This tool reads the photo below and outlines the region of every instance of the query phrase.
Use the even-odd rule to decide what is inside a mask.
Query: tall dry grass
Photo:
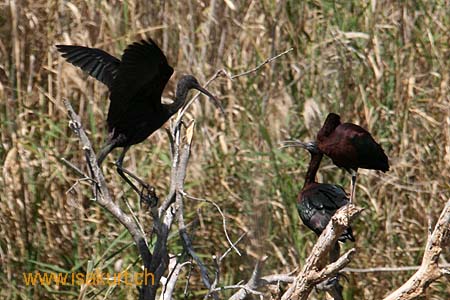
[[[230,82],[223,78],[209,86],[227,108],[226,123],[210,105],[199,101],[191,108],[189,118],[196,118],[197,124],[186,189],[191,195],[216,201],[226,213],[229,231],[235,241],[245,230],[249,233],[239,246],[244,255],[229,254],[222,267],[222,284],[231,284],[249,278],[255,259],[264,254],[269,256],[264,273],[287,272],[299,267],[316,239],[300,222],[295,207],[296,194],[301,187],[309,156],[304,152],[278,150],[280,140],[290,137],[308,140],[313,138],[328,112],[337,112],[346,120],[365,126],[381,143],[390,158],[391,170],[385,174],[362,170],[358,183],[356,202],[366,209],[354,226],[357,252],[351,267],[402,266],[417,265],[420,261],[430,222],[436,219],[450,193],[450,147],[449,44],[450,18],[448,1],[236,1],[95,1],[91,0],[61,1],[31,1],[9,0],[0,3],[0,100],[1,125],[0,232],[0,299],[88,299],[109,295],[118,299],[131,299],[137,294],[136,288],[124,287],[25,286],[21,273],[33,271],[83,272],[96,268],[103,270],[138,269],[137,254],[123,228],[93,202],[88,183],[76,181],[79,177],[60,161],[63,157],[80,166],[85,165],[78,142],[68,127],[61,99],[68,98],[75,104],[98,150],[106,135],[105,118],[108,104],[106,88],[67,63],[57,54],[54,45],[60,43],[98,47],[118,56],[128,43],[150,36],[160,44],[176,71],[166,90],[169,98],[181,73],[192,73],[204,82],[221,67],[233,74],[249,69],[268,57],[291,47],[295,50],[254,74]],[[195,249],[212,269],[211,255],[224,253],[228,246],[224,237],[219,213],[209,204],[187,200],[185,207],[192,231]],[[169,152],[166,135],[160,130],[145,142],[132,148],[125,163],[164,194],[168,186]],[[345,299],[379,299],[405,281],[412,272],[347,274]],[[138,198],[124,185],[112,167],[115,151],[103,167],[117,201],[128,200],[137,212]],[[349,177],[325,159],[318,180],[349,186]],[[443,279],[430,288],[427,297],[434,299],[450,299],[449,282]],[[203,292],[195,268],[191,275],[189,299],[197,299]],[[172,253],[179,253],[182,248],[176,234],[168,241]],[[151,221],[142,211],[138,216],[148,229]],[[184,276],[178,287],[178,298],[182,296]],[[323,295],[315,293],[311,298],[322,299]],[[442,260],[450,259],[447,250]]]

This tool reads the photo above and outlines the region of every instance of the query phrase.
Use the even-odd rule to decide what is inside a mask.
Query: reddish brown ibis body
[[[317,145],[320,151],[330,157],[336,166],[343,168],[352,174],[352,183],[350,200],[352,201],[355,190],[356,178],[358,168],[378,170],[385,172],[389,170],[389,166],[388,159],[381,146],[376,142],[368,131],[358,125],[350,123],[341,123],[339,114],[330,113],[327,117],[322,127],[317,135]]]
[[[178,83],[174,103],[165,105],[161,103],[161,95],[174,70],[168,63],[164,54],[153,40],[136,42],[126,47],[121,60],[99,49],[72,45],[56,45],[57,49],[67,61],[78,67],[107,86],[110,92],[110,103],[107,120],[109,134],[105,146],[100,150],[97,163],[101,164],[106,157],[114,148],[123,147],[122,153],[116,163],[119,174],[139,193],[139,191],[123,173],[125,171],[136,179],[134,175],[122,168],[123,159],[130,146],[140,143],[158,129],[174,114],[184,105],[189,89],[196,89],[208,96],[216,106],[223,110],[220,104],[208,91],[201,87],[196,78],[190,75],[183,76]]]

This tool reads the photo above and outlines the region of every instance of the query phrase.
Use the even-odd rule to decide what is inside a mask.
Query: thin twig
[[[234,75],[230,75],[230,73],[223,69],[218,69],[215,73],[204,85],[205,88],[209,86],[209,84],[215,80],[220,77],[226,77],[231,80],[240,77],[248,75],[257,71],[265,65],[271,62],[288,53],[294,49],[292,48],[287,50],[274,56],[267,59],[254,68],[238,74]],[[182,118],[186,112],[188,108],[192,105],[192,103],[198,99],[201,93],[199,92],[195,94],[195,95],[180,111],[179,109],[176,119],[175,124],[179,124]]]
[[[67,166],[71,168],[73,170],[81,177],[86,178],[91,178],[87,175],[79,168],[71,162],[63,158],[59,159]]]
[[[183,292],[183,296],[184,294],[185,300],[187,298],[190,279],[192,272],[193,267],[192,262],[191,260],[190,262],[190,268],[186,277],[186,282]]]
[[[135,222],[139,228],[141,232],[144,237],[145,241],[148,247],[148,242],[145,236],[144,228],[143,227],[141,223],[140,223],[129,202],[124,196],[123,198],[122,198],[125,203]]]
[[[210,295],[216,291],[216,287],[220,281],[220,262],[215,254],[212,258],[213,262],[215,271],[215,277],[208,292],[204,297],[204,300],[208,299]]]
[[[235,247],[247,234],[247,232],[245,232],[231,245]],[[229,252],[233,249],[233,247],[229,247],[222,255],[219,259],[220,262],[224,259]]]
[[[211,290],[211,285],[209,276],[207,270],[202,261],[195,252],[192,245],[192,242],[187,232],[184,220],[183,211],[182,196],[178,194],[176,201],[178,208],[178,219],[179,233],[183,243],[184,248],[197,264],[200,269],[200,273],[202,281],[209,291]],[[213,296],[218,297],[214,293]]]
[[[257,71],[258,70],[265,65],[288,53],[292,51],[294,49],[292,48],[291,48],[287,50],[274,56],[267,59],[263,62],[254,68],[244,72],[234,75],[229,76],[230,79],[232,80],[239,77],[245,76]]]
[[[294,282],[295,278],[296,277],[288,274],[274,274],[272,275],[262,276],[258,282],[258,286],[257,287],[258,289],[263,287],[267,285],[276,285],[280,283],[290,283]],[[238,283],[238,284],[220,287],[214,289],[214,291],[220,292],[221,291],[231,289],[244,289],[249,292],[254,294],[261,295],[261,293],[255,289],[252,289],[245,285]],[[238,299],[237,296],[235,296],[235,299]]]
[[[218,211],[222,218],[223,230],[227,240],[231,248],[240,256],[241,256],[241,254],[238,249],[234,246],[234,244],[231,240],[228,234],[227,229],[226,222],[226,218],[220,207],[214,201],[207,199],[194,197],[184,193],[184,196],[187,198],[192,200],[206,202],[212,204]]]
[[[263,293],[256,290],[252,289],[245,285],[228,285],[230,286],[225,286],[214,289],[215,292],[218,292],[231,289],[239,289],[246,290],[244,291],[248,294],[263,295],[264,295]]]
[[[246,298],[249,294],[255,294],[259,295],[261,293],[256,290],[261,286],[261,274],[262,268],[266,259],[267,259],[267,256],[266,256],[256,262],[251,278],[250,278],[247,283],[240,288],[240,290],[233,294],[229,299],[230,300],[242,300]]]
[[[367,273],[388,272],[400,272],[413,271],[417,270],[422,266],[406,266],[402,267],[384,267],[364,268],[360,268],[362,269],[356,268],[345,268],[341,270],[341,272],[352,273]],[[450,267],[450,264],[441,264],[440,267],[442,269]]]
[[[72,192],[80,183],[80,182],[87,181],[92,183],[96,183],[94,182],[96,181],[91,178],[85,177],[84,178],[76,179],[75,183],[66,191],[66,194],[68,194]]]
[[[160,298],[162,300],[168,300],[172,299],[172,295],[177,281],[182,268],[187,265],[189,265],[192,263],[189,261],[188,261],[181,263],[177,263],[173,269],[170,273],[170,275],[163,289],[163,293],[161,293]]]

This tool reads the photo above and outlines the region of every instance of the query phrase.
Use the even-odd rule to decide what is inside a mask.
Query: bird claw
[[[140,194],[140,200],[141,208],[143,203],[147,205],[147,207],[154,207],[158,204],[159,200],[159,199],[156,194],[155,189],[154,187],[147,184],[144,184]]]
[[[328,291],[332,290],[335,286],[339,284],[339,279],[340,275],[339,274],[335,276],[330,278],[329,278],[326,280],[315,286],[318,291]]]
[[[81,127],[81,125],[78,121],[72,120],[70,120],[69,123],[69,128],[73,131],[78,134],[79,131]]]

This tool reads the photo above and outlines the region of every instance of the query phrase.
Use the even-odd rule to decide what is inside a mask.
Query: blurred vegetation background
[[[249,278],[256,259],[268,254],[264,274],[291,272],[301,266],[317,238],[301,223],[295,208],[296,196],[301,187],[309,158],[307,152],[299,149],[279,150],[279,142],[287,138],[312,140],[329,111],[339,113],[344,121],[354,122],[368,129],[382,145],[390,159],[391,170],[385,174],[362,170],[358,182],[356,202],[366,209],[354,225],[356,244],[357,254],[350,266],[356,268],[411,266],[420,264],[429,227],[437,218],[450,194],[450,114],[449,79],[450,3],[446,1],[325,1],[270,0],[252,1],[222,0],[155,1],[37,0],[11,0],[0,2],[0,162],[2,169],[0,180],[0,299],[99,299],[109,295],[117,299],[134,299],[138,293],[134,287],[25,286],[22,272],[84,272],[97,268],[104,271],[139,270],[137,252],[124,228],[95,204],[88,182],[77,182],[78,176],[61,162],[62,157],[84,168],[84,158],[77,139],[70,130],[61,99],[68,98],[75,105],[96,148],[100,148],[106,136],[107,88],[63,60],[55,50],[54,44],[75,44],[101,48],[119,57],[126,44],[151,36],[162,48],[176,72],[165,91],[165,97],[172,98],[177,77],[189,72],[204,82],[222,67],[233,75],[246,70],[293,46],[293,51],[254,73],[231,81],[221,77],[208,87],[226,106],[227,115],[225,120],[205,101],[198,101],[190,108],[188,118],[196,120],[197,124],[185,191],[193,196],[215,201],[226,213],[228,230],[233,241],[247,231],[239,246],[243,256],[230,252],[222,265],[221,285],[233,284]],[[224,236],[220,214],[211,204],[186,199],[185,209],[192,231],[194,246],[212,272],[212,255],[222,255],[229,247]],[[129,152],[125,165],[156,186],[160,196],[164,196],[169,183],[170,159],[167,135],[161,130]],[[346,273],[345,299],[379,299],[405,282],[413,272],[384,272],[380,273]],[[139,207],[138,197],[119,179],[112,164],[119,152],[113,152],[103,166],[111,190],[119,203],[129,202],[150,235],[151,219]],[[349,189],[349,176],[325,159],[320,170],[319,181],[339,184]],[[450,285],[443,278],[427,291],[429,299],[450,299]],[[188,299],[197,299],[205,293],[195,267],[190,277]],[[183,249],[175,231],[169,242],[171,253],[180,253]],[[181,276],[177,289],[177,298],[181,297],[188,277]],[[310,299],[323,299],[324,295],[314,292]],[[444,264],[450,257],[447,250],[441,257]]]

